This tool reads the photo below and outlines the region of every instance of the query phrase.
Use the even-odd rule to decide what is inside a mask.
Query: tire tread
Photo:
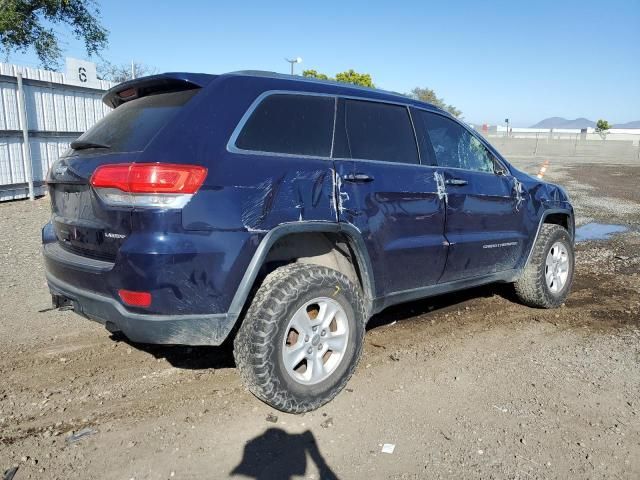
[[[514,289],[517,297],[525,305],[536,308],[555,308],[561,305],[570,291],[573,274],[574,264],[572,259],[569,282],[563,294],[558,297],[552,296],[548,291],[544,277],[544,271],[542,266],[545,265],[547,250],[552,242],[561,237],[566,236],[566,239],[570,239],[568,231],[562,226],[555,224],[543,224],[533,249],[532,255],[527,264],[522,275],[514,284]]]
[[[267,276],[257,291],[234,341],[234,357],[242,380],[250,392],[263,401],[279,410],[292,413],[302,413],[316,409],[334,398],[344,387],[355,370],[363,346],[364,328],[359,329],[362,337],[355,340],[354,360],[339,382],[325,395],[311,399],[301,400],[289,391],[274,373],[275,366],[268,360],[274,347],[273,333],[285,314],[288,305],[298,300],[310,286],[323,286],[340,284],[351,290],[350,296],[357,300],[351,305],[358,321],[365,323],[364,304],[358,288],[342,273],[326,267],[294,263],[276,269]]]

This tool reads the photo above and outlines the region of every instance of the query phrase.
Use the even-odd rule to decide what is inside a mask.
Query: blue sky
[[[179,2],[99,0],[103,22],[110,31],[110,45],[103,57],[117,64],[135,59],[164,71],[193,71],[217,73],[242,69],[259,69],[289,72],[284,56],[304,58],[298,70],[312,68],[331,75],[350,68],[371,74],[378,87],[403,93],[418,85],[433,88],[438,95],[462,110],[467,123],[497,123],[509,116],[515,126],[527,126],[549,116],[604,118],[615,124],[640,119],[640,1],[494,1],[429,2],[424,0],[398,1],[261,1],[242,0],[234,2],[186,1]],[[56,28],[62,33],[66,55],[86,58],[81,46],[66,29]],[[9,62],[37,64],[35,55],[12,54]]]

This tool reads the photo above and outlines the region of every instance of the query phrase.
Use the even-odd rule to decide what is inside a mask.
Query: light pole
[[[285,58],[285,59],[289,64],[290,62],[291,70],[291,75],[294,75],[294,64],[298,63],[302,63],[302,58],[300,57],[296,57],[298,58],[291,59]]]

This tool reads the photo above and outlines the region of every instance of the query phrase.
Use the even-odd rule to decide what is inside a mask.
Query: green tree
[[[108,32],[101,24],[99,18],[99,10],[93,0],[0,0],[0,48],[8,59],[10,53],[16,51],[24,52],[33,47],[43,67],[50,70],[58,67],[62,53],[57,32],[52,28],[56,25],[63,24],[69,27],[76,38],[83,41],[88,57],[97,54],[107,46],[108,40]]]
[[[339,82],[372,88],[374,88],[374,84],[370,75],[371,74],[359,73],[351,69],[347,71],[336,74],[336,80]]]
[[[438,97],[435,92],[431,89],[427,88],[416,87],[406,96],[408,96],[417,100],[432,104],[446,111],[459,118],[462,114],[462,112],[452,105],[446,103],[443,99]]]
[[[301,74],[305,77],[309,77],[324,80],[330,80],[345,83],[361,86],[372,88],[375,87],[370,74],[359,73],[351,69],[347,71],[336,74],[335,79],[325,74],[317,72],[316,70],[311,69],[309,70],[304,70]]]
[[[319,79],[324,80],[330,80],[330,79],[327,75],[320,73],[319,74],[316,70],[310,69],[302,71],[302,75],[303,77],[307,77]]]
[[[595,130],[601,137],[604,140],[611,126],[608,121],[607,121],[603,119],[599,119],[596,123],[596,127]]]

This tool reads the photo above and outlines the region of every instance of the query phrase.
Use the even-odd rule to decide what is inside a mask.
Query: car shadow
[[[507,284],[490,284],[485,286],[465,290],[392,306],[373,316],[367,324],[367,330],[379,328],[397,321],[402,321],[433,312],[453,307],[473,299],[482,297],[487,298],[497,295],[511,301],[518,302],[511,290]],[[134,348],[144,351],[152,355],[157,359],[166,359],[173,367],[191,370],[234,368],[236,367],[233,355],[233,338],[228,338],[220,347],[206,346],[174,346],[133,343],[120,333],[116,332],[111,335],[112,340],[126,343]]]
[[[235,368],[232,341],[226,341],[219,347],[207,346],[160,345],[137,343],[132,342],[119,332],[116,332],[111,335],[111,340],[124,342],[134,348],[147,352],[157,359],[164,359],[177,368],[192,370],[214,369]]]
[[[308,460],[317,467],[320,479],[327,480],[338,480],[337,476],[329,466],[320,451],[314,435],[308,430],[299,434],[291,434],[279,428],[269,428],[263,433],[247,442],[244,448],[242,460],[228,475],[233,476],[240,475],[259,480],[269,480],[274,479],[285,480],[306,475],[308,468]]]
[[[497,295],[507,300],[517,302],[516,298],[508,284],[496,283],[427,298],[392,306],[373,316],[369,321],[367,325],[367,331],[387,325],[397,321],[409,320],[415,317],[430,313],[453,308],[457,305],[459,305],[476,298],[489,298]]]

